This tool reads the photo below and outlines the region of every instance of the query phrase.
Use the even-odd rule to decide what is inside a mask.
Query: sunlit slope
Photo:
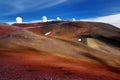
[[[52,79],[59,80],[95,80],[119,80],[120,68],[112,67],[113,66],[108,66],[104,64],[100,64],[93,61],[86,61],[81,59],[75,58],[68,56],[56,55],[52,53],[43,51],[35,52],[37,51],[23,50],[14,50],[0,49],[0,69],[1,69],[0,78],[6,80],[11,80],[9,79],[15,80],[19,79],[24,80],[32,80],[36,79],[41,80],[48,80]]]
[[[90,48],[89,47],[78,42],[70,41],[70,40],[51,38],[43,36],[38,35],[29,31],[23,30],[21,31],[17,31],[12,33],[12,34],[5,38],[0,39],[0,48],[6,49],[17,50],[27,50],[40,51],[44,51],[52,53],[58,55],[69,56],[81,59],[93,61],[101,63],[108,65],[117,66],[120,64],[119,61],[120,61],[119,56],[113,56],[109,54],[106,54],[103,52]]]

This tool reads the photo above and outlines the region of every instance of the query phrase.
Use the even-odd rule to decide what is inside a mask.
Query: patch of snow
[[[50,32],[45,33],[46,36],[52,33]]]
[[[78,41],[82,41],[79,37]]]

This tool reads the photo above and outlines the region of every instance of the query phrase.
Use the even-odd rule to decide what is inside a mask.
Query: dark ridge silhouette
[[[98,36],[94,37],[108,44],[115,46],[120,47],[120,44],[117,43],[120,43],[120,42],[119,40],[118,42],[119,38],[116,38],[112,37],[114,38],[109,38],[102,36]]]
[[[86,53],[82,53],[82,55],[89,58],[99,62],[105,65],[107,64],[104,59],[102,59],[93,55]],[[81,53],[80,52],[80,54],[81,54]]]

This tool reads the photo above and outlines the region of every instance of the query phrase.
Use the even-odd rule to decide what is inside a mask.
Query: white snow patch
[[[79,37],[78,41],[82,41]]]
[[[52,33],[50,32],[45,33],[46,36]]]

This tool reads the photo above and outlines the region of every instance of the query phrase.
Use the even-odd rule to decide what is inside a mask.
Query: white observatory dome
[[[16,23],[22,23],[22,18],[21,17],[17,17],[16,19]]]
[[[57,17],[57,21],[61,21],[62,19],[59,17]]]
[[[47,22],[47,17],[45,16],[42,17],[42,22]]]
[[[73,17],[72,21],[76,21],[75,17],[74,19]]]

